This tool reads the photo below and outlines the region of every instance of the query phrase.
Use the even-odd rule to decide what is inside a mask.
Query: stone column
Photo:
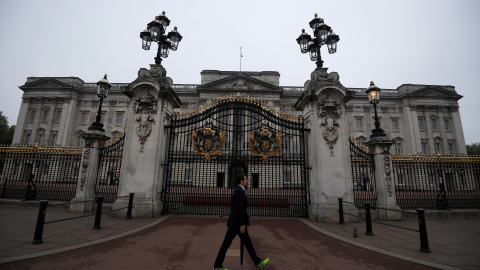
[[[135,194],[133,203],[135,207],[132,212],[132,216],[143,217],[155,217],[161,215],[163,210],[162,196],[164,176],[164,170],[166,161],[168,136],[169,132],[165,127],[169,122],[173,109],[178,107],[182,104],[172,88],[173,81],[166,75],[166,70],[160,65],[151,65],[150,71],[142,67],[139,71],[137,79],[126,87],[123,88],[124,93],[131,99],[130,108],[131,113],[126,120],[125,143],[120,175],[119,192],[118,197],[128,196],[130,192]],[[113,209],[128,207],[128,198],[118,198],[113,205]],[[126,210],[115,211],[119,216],[125,216]]]
[[[298,110],[302,110],[305,117],[307,126],[310,130],[307,134],[306,146],[308,147],[308,166],[311,168],[309,178],[310,195],[309,218],[316,221],[338,222],[338,198],[343,198],[344,201],[353,202],[353,185],[348,136],[347,121],[345,114],[345,103],[353,97],[353,92],[346,89],[339,81],[337,72],[327,73],[327,68],[317,68],[311,75],[311,79],[305,83],[305,90],[295,105]],[[344,204],[344,211],[353,215],[358,216],[358,210],[351,204]],[[351,216],[345,215],[346,221],[353,220]]]
[[[451,109],[451,116],[452,118],[451,129],[454,129],[456,142],[456,148],[455,150],[457,154],[465,155],[467,154],[463,128],[458,107],[455,107]]]
[[[400,210],[400,208],[397,204],[396,199],[395,183],[393,178],[392,163],[390,149],[394,142],[386,137],[375,137],[377,138],[372,138],[365,144],[370,148],[370,152],[374,155],[376,191],[377,201],[377,207],[395,210]],[[389,211],[377,208],[377,211],[379,220],[401,220],[401,212]]]
[[[99,168],[99,160],[101,151],[109,137],[105,136],[105,133],[100,131],[92,131],[90,130],[82,136],[85,142],[85,144],[80,165],[80,172],[77,185],[76,195],[72,202],[92,201],[95,200],[95,191],[97,176]],[[95,203],[93,202],[87,202],[85,203],[76,203],[70,205],[70,212],[88,213],[93,212]]]

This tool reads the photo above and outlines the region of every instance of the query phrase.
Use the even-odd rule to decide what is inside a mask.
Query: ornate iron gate
[[[259,100],[237,94],[212,101],[201,108],[181,114],[175,114],[171,121],[165,184],[164,189],[164,213],[174,214],[224,215],[230,213],[231,193],[236,186],[234,178],[237,173],[242,172],[246,173],[249,179],[247,191],[249,206],[249,214],[253,216],[270,216],[307,217],[306,172],[304,125],[303,117],[282,114]]]
[[[96,196],[104,196],[104,202],[113,203],[117,197],[120,174],[121,165],[123,154],[124,143],[125,133],[122,133],[119,137],[115,137],[106,143],[106,146],[101,150],[99,162],[99,166],[97,176],[96,191]]]
[[[375,164],[374,163],[373,155],[368,152],[366,147],[351,137],[349,137],[350,147],[351,161],[352,173],[354,196],[354,201],[357,208],[363,208],[365,202],[369,202],[372,206],[376,206],[376,189],[374,169]]]

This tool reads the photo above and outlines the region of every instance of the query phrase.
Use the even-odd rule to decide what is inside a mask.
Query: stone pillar
[[[395,210],[400,210],[400,208],[397,204],[396,199],[395,183],[393,177],[392,162],[390,149],[394,142],[386,137],[377,137],[375,138],[371,138],[369,142],[365,143],[370,149],[370,153],[374,155],[376,191],[377,201],[377,207]],[[379,220],[401,220],[402,215],[401,212],[389,211],[377,208],[377,211]]]
[[[353,185],[347,124],[345,113],[345,103],[353,97],[353,92],[346,89],[339,81],[339,75],[335,72],[327,73],[327,68],[317,68],[311,75],[311,79],[305,83],[305,90],[295,105],[298,110],[302,110],[306,121],[306,125],[310,130],[307,134],[306,144],[308,148],[308,167],[311,167],[309,178],[310,195],[309,218],[316,221],[338,222],[338,198],[343,198],[344,201],[353,202]],[[358,210],[351,204],[344,204],[344,211],[353,215],[358,216]],[[356,219],[346,215],[346,221]]]
[[[91,201],[95,200],[95,191],[96,183],[99,167],[99,160],[101,151],[109,137],[105,136],[105,133],[100,131],[92,131],[90,130],[82,136],[85,142],[81,161],[80,170],[77,186],[76,195],[72,202]],[[87,202],[85,203],[76,203],[70,205],[70,212],[88,213],[93,212],[95,203],[93,202]]]
[[[118,197],[127,196],[131,193],[135,193],[134,198],[132,216],[141,217],[155,217],[161,215],[163,210],[162,196],[164,176],[164,170],[166,161],[168,136],[169,132],[165,127],[169,122],[173,109],[178,107],[182,104],[172,88],[173,81],[166,75],[166,70],[160,65],[151,65],[150,71],[142,67],[139,71],[137,79],[126,87],[123,88],[124,93],[131,99],[130,108],[131,113],[126,120],[125,141],[123,156],[120,175],[119,192]],[[113,205],[113,209],[128,207],[128,198],[117,198]],[[120,216],[125,216],[126,210],[114,212]]]

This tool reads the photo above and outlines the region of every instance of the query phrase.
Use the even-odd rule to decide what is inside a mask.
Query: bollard
[[[132,208],[133,206],[133,201],[134,193],[130,193],[129,201],[128,206],[127,214],[126,219],[131,219]]]
[[[338,198],[339,204],[339,224],[345,224],[344,220],[343,207],[343,198]]]
[[[366,217],[366,235],[373,236],[372,228],[371,217],[370,208],[370,204],[371,203],[367,202],[363,205],[365,205]]]
[[[425,221],[425,217],[424,215],[425,209],[421,208],[417,208],[419,209],[416,209],[418,216],[419,229],[421,246],[420,251],[421,252],[426,253],[430,253],[429,245],[428,240],[426,225]]]
[[[39,244],[43,243],[43,238],[42,240],[44,225],[45,217],[46,213],[46,209],[49,201],[47,200],[42,200],[40,201],[40,205],[35,231],[34,238],[31,244]]]
[[[97,207],[95,217],[94,225],[92,229],[97,230],[101,229],[100,223],[101,219],[103,199],[104,198],[103,196],[99,196],[96,201],[97,205]]]

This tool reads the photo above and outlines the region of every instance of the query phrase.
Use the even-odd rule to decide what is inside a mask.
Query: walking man
[[[245,189],[247,186],[248,181],[246,176],[244,173],[240,173],[236,178],[237,184],[239,184],[232,195],[231,211],[227,223],[228,228],[225,237],[214,264],[214,270],[228,270],[222,266],[227,251],[236,235],[240,237],[256,267],[256,269],[260,269],[268,263],[269,259],[262,260],[257,256],[250,237],[248,233],[247,226],[249,226],[249,220],[246,209],[247,205],[247,201],[245,193]]]

